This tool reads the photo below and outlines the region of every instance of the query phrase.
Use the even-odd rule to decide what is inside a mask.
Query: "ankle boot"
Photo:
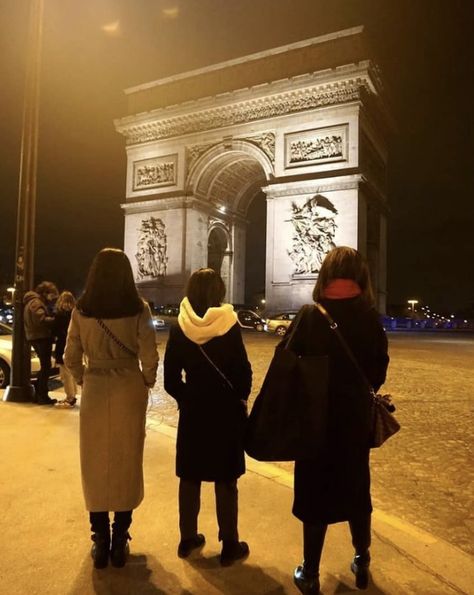
[[[91,537],[92,541],[94,542],[92,546],[91,553],[94,563],[94,567],[97,569],[102,569],[108,566],[108,562],[110,546],[110,532],[95,532]]]
[[[369,575],[370,555],[368,550],[362,554],[356,554],[351,564],[351,569],[355,576],[356,588],[363,590],[367,589],[369,580]]]
[[[302,594],[306,595],[318,595],[320,591],[319,573],[309,573],[305,571],[304,562],[303,565],[300,565],[295,569],[293,578],[295,584]]]
[[[245,559],[249,554],[249,547],[247,543],[243,541],[229,540],[223,540],[223,545],[220,558],[220,562],[221,566],[228,566],[232,565],[235,561]]]
[[[126,561],[129,554],[129,546],[128,541],[131,540],[131,536],[129,535],[128,531],[120,531],[114,530],[112,536],[112,543],[110,555],[112,566],[119,568],[125,566]]]

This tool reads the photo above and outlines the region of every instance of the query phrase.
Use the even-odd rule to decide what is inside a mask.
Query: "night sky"
[[[416,297],[432,307],[453,310],[474,303],[474,52],[473,48],[474,4],[470,0],[137,0],[46,0],[40,117],[35,280],[52,279],[62,288],[80,291],[88,265],[96,251],[106,245],[123,246],[123,216],[119,204],[125,200],[125,162],[124,139],[114,130],[113,119],[125,114],[124,88],[177,73],[357,25],[365,25],[373,40],[374,58],[380,64],[397,124],[397,134],[390,142],[389,173],[389,303],[396,304]],[[1,83],[0,122],[0,287],[10,286],[13,276],[16,210],[28,5],[27,0],[2,0],[0,6],[0,79]]]

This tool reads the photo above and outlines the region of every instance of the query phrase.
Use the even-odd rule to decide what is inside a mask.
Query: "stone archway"
[[[383,311],[385,305],[386,253],[386,204],[385,187],[387,154],[385,137],[391,125],[378,71],[372,66],[361,26],[149,83],[126,91],[130,115],[116,122],[116,129],[126,137],[128,162],[125,213],[125,250],[130,257],[141,293],[156,303],[179,302],[189,273],[209,262],[208,243],[227,281],[228,299],[238,304],[244,301],[245,253],[248,208],[262,191],[266,199],[265,297],[270,310],[296,308],[309,301],[323,256],[334,245],[350,245],[369,255],[377,280],[379,308]],[[148,267],[152,276],[144,275],[135,258],[141,231],[151,218],[160,221],[160,238],[153,242],[167,248],[157,265]],[[153,277],[155,268],[163,273]]]

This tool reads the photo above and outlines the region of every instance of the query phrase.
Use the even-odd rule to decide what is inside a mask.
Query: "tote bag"
[[[310,307],[304,306],[293,325],[289,337],[285,344],[277,346],[262,386],[248,418],[245,439],[245,449],[248,455],[260,461],[290,461],[316,458],[325,439],[328,393],[328,356],[307,356],[294,353],[291,348],[296,331],[301,324]]]

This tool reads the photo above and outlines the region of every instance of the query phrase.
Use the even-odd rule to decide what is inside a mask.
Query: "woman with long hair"
[[[179,478],[179,524],[181,539],[178,548],[178,557],[185,558],[205,544],[205,536],[198,532],[198,516],[200,505],[201,481],[215,482],[216,510],[219,529],[218,538],[223,543],[220,559],[221,565],[227,566],[249,554],[248,544],[238,539],[238,501],[237,480],[245,471],[243,436],[247,400],[251,387],[251,369],[243,343],[237,317],[231,305],[223,303],[226,289],[220,275],[210,268],[202,268],[193,273],[188,281],[185,298],[181,302],[177,325],[171,328],[164,361],[164,388],[178,402],[179,416],[177,443],[176,474]]]
[[[72,314],[64,357],[65,363],[82,389],[80,413],[80,450],[82,482],[86,508],[89,512],[93,540],[92,555],[95,568],[104,568],[110,559],[114,566],[123,567],[128,553],[129,528],[132,520],[132,512],[143,499],[143,471],[142,467],[148,392],[155,382],[158,360],[155,333],[149,307],[139,296],[135,286],[130,262],[122,250],[106,247],[96,255],[89,271],[85,289]],[[112,536],[110,536],[109,511],[115,511]]]
[[[295,461],[295,473],[293,513],[303,524],[304,562],[295,569],[294,582],[301,592],[309,595],[319,593],[319,566],[327,525],[344,521],[349,522],[355,554],[351,564],[357,587],[362,589],[367,587],[369,576],[372,504],[370,495],[369,440],[371,413],[370,397],[361,380],[359,373],[324,316],[318,310],[305,308],[304,316],[297,328],[292,341],[292,350],[299,354],[329,357],[328,413],[326,439],[320,455],[314,460]],[[324,259],[313,294],[313,299],[324,307],[334,320],[371,385],[376,391],[384,383],[388,364],[387,340],[375,308],[368,266],[359,252],[352,248],[341,246],[330,251]]]
[[[55,359],[56,363],[59,367],[60,376],[66,396],[66,398],[54,404],[56,408],[69,409],[74,408],[77,401],[77,386],[73,376],[64,364],[63,358],[68,329],[70,323],[72,312],[75,306],[76,301],[72,293],[68,291],[63,291],[58,298],[55,307],[55,316],[53,326],[53,333],[56,338],[55,349]]]

